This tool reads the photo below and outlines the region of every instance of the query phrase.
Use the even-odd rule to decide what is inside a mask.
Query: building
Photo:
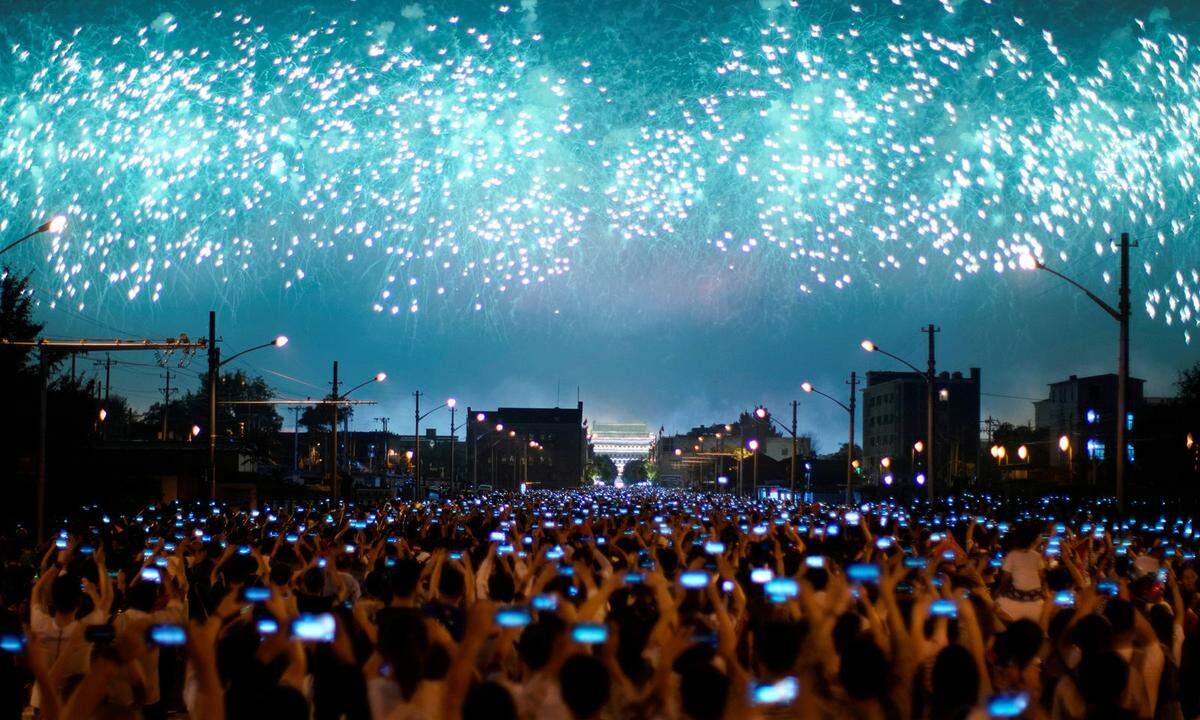
[[[644,423],[592,423],[589,435],[593,454],[610,457],[616,466],[619,476],[623,476],[625,464],[633,461],[647,459],[656,437],[650,432]]]
[[[465,485],[488,485],[496,489],[519,489],[522,484],[558,488],[577,487],[582,484],[587,448],[587,426],[583,418],[583,405],[580,401],[575,408],[498,408],[494,410],[467,409],[465,445],[467,458]]]
[[[926,468],[927,459],[924,455],[927,431],[927,388],[925,375],[911,372],[870,371],[867,376],[862,398],[864,478],[877,481],[890,472],[898,481],[911,482]],[[943,484],[955,478],[965,479],[974,477],[980,448],[980,368],[971,368],[968,377],[959,372],[938,374],[935,381],[935,466]]]
[[[1058,442],[1065,436],[1068,440],[1068,452],[1050,454],[1051,467],[1065,468],[1068,480],[1084,478],[1093,484],[1102,476],[1109,479],[1115,471],[1116,408],[1118,377],[1115,373],[1084,377],[1072,375],[1065,380],[1049,384],[1049,398],[1034,403],[1036,427],[1045,434],[1048,442]],[[1128,408],[1125,422],[1128,435],[1127,450],[1132,461],[1137,458],[1133,439],[1140,429],[1137,419],[1144,404],[1144,380],[1130,378],[1128,384]]]

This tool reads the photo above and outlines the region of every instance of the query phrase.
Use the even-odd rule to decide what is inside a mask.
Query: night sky
[[[1186,3],[1113,3],[915,2],[580,3],[518,0],[512,3],[167,3],[16,3],[0,25],[0,239],[6,242],[61,211],[70,219],[62,236],[38,238],[3,259],[32,273],[48,335],[63,337],[202,335],[208,309],[217,309],[226,354],[286,333],[287,348],[260,351],[235,364],[266,377],[282,397],[322,396],[335,358],[351,385],[386,370],[388,382],[359,392],[381,404],[357,413],[356,428],[386,414],[397,432],[411,431],[412,390],[472,406],[573,404],[577,387],[593,421],[640,421],[674,431],[728,419],[761,402],[783,417],[790,399],[801,399],[800,428],[826,453],[841,443],[844,411],[798,388],[803,380],[841,397],[849,370],[898,369],[857,347],[864,337],[923,366],[925,323],[939,324],[939,370],[983,369],[983,414],[1024,423],[1052,380],[1116,370],[1116,324],[1087,299],[1048,274],[1020,270],[1020,258],[1033,254],[1116,302],[1117,256],[1103,243],[1125,229],[1134,237],[1132,373],[1148,380],[1147,395],[1169,395],[1177,370],[1198,361],[1199,227],[1200,58],[1197,10]],[[145,408],[161,381],[154,367],[120,366],[112,389]]]

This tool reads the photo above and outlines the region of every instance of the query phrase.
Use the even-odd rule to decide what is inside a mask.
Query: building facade
[[[589,434],[593,454],[611,457],[617,469],[618,476],[623,476],[625,465],[631,461],[647,459],[656,438],[644,423],[592,423]]]
[[[583,417],[583,405],[580,401],[575,408],[498,408],[494,410],[467,409],[466,435],[464,440],[467,456],[465,486],[487,485],[497,489],[519,490],[522,485],[555,488],[579,487],[582,483],[587,449],[587,427]]]
[[[897,482],[912,482],[927,469],[927,386],[925,375],[911,372],[868,371],[862,398],[863,466],[864,478],[878,480],[890,472]],[[968,374],[943,372],[935,378],[935,466],[939,478],[948,479],[974,477],[980,450],[980,368],[971,368]]]
[[[1115,373],[1082,377],[1071,375],[1065,380],[1049,384],[1049,398],[1034,403],[1036,427],[1047,436],[1047,442],[1059,442],[1065,436],[1068,451],[1050,454],[1051,467],[1065,468],[1070,480],[1086,479],[1094,484],[1100,476],[1110,477],[1115,465],[1117,419],[1116,414],[1118,377]],[[1138,418],[1144,405],[1144,379],[1129,378],[1126,426],[1127,434],[1127,452],[1132,462],[1136,462],[1136,446],[1133,440],[1141,430]]]

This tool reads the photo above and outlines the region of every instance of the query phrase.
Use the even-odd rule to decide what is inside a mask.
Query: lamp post
[[[1067,454],[1068,470],[1068,478],[1069,484],[1073,484],[1074,467],[1073,460],[1073,446],[1068,435],[1064,435],[1059,438],[1058,445],[1060,451]]]
[[[846,505],[851,504],[853,479],[856,465],[853,455],[854,446],[855,426],[856,391],[857,379],[856,372],[852,371],[848,384],[850,385],[849,404],[844,403],[836,398],[816,388],[809,382],[802,383],[801,388],[807,393],[815,393],[833,402],[849,413],[849,429],[846,466]]]
[[[67,220],[65,216],[59,215],[44,223],[25,235],[10,243],[0,250],[0,255],[4,254],[30,239],[40,234],[48,232],[58,234],[62,232],[65,228]]]
[[[499,433],[503,431],[504,427],[503,423],[497,423],[492,430],[481,433],[474,438],[472,450],[473,466],[472,475],[473,485],[476,489],[478,485],[478,447],[480,440],[494,432]],[[483,412],[476,415],[476,422],[481,423],[487,419]]]
[[[796,481],[798,446],[797,419],[798,400],[791,401],[792,419],[790,427],[786,426],[775,418],[762,406],[756,407],[755,414],[759,419],[765,419],[790,435],[792,441],[791,450],[791,462],[789,471],[790,490],[794,497]]]
[[[752,496],[756,496],[758,483],[758,457],[759,441],[752,438],[747,444],[748,449],[753,453],[753,468],[752,491]]]
[[[338,362],[334,360],[333,367],[333,377],[331,398],[332,402],[332,432],[331,465],[332,470],[331,481],[331,491],[333,499],[337,500],[339,496],[338,459],[338,441],[337,434],[338,412],[338,401],[346,399],[350,394],[367,385],[376,382],[383,382],[387,377],[386,373],[380,372],[371,378],[360,383],[344,393],[339,395]]]
[[[421,421],[443,407],[450,407],[452,414],[457,402],[454,398],[450,398],[441,404],[423,414],[420,411],[420,399],[423,394],[418,390],[413,393],[415,402],[414,407],[414,449],[415,453],[414,486],[414,497],[418,500],[421,496],[421,473],[420,450],[421,441],[419,434]],[[451,421],[453,426],[453,414]]]
[[[1025,254],[1020,259],[1020,266],[1024,269],[1037,269],[1045,271],[1077,288],[1119,324],[1118,373],[1116,437],[1117,452],[1115,472],[1115,493],[1119,512],[1125,508],[1125,474],[1128,457],[1125,437],[1128,423],[1127,394],[1129,375],[1129,335],[1131,315],[1130,300],[1129,249],[1138,245],[1130,243],[1128,233],[1122,233],[1118,244],[1120,256],[1119,268],[1120,276],[1117,309],[1113,307],[1078,282],[1064,274],[1045,265],[1043,261],[1031,254]]]
[[[926,475],[926,490],[928,499],[933,500],[936,474],[935,429],[935,405],[936,385],[935,352],[934,338],[939,329],[932,324],[921,330],[928,333],[928,368],[923,371],[907,361],[881,348],[870,340],[864,340],[860,345],[866,352],[877,352],[899,362],[913,370],[917,375],[924,378],[927,386],[927,416],[925,441],[927,450]]]
[[[221,367],[250,352],[269,347],[283,348],[289,341],[287,336],[279,335],[267,342],[239,351],[222,361],[215,330],[215,311],[209,311],[208,371],[207,375],[208,389],[208,466],[210,485],[210,498],[216,501],[217,495],[216,445],[217,436],[216,425],[217,397],[219,373]]]

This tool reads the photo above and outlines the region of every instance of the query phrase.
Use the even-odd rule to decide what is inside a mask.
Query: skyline
[[[1116,329],[1087,299],[1054,279],[1019,269],[1021,257],[1034,254],[1114,302],[1116,257],[1104,243],[1126,230],[1134,237],[1132,372],[1152,395],[1169,395],[1177,372],[1200,359],[1192,334],[1200,323],[1200,199],[1195,190],[1200,140],[1200,8],[1181,0],[1150,4],[977,0],[869,5],[833,0],[795,5],[776,0],[680,5],[599,0],[611,32],[554,3],[319,3],[295,9],[261,1],[232,7],[193,2],[112,4],[53,0],[12,15],[0,73],[0,235],[5,242],[61,211],[69,218],[64,233],[34,239],[2,258],[20,272],[31,271],[47,333],[60,336],[201,336],[212,308],[228,354],[286,333],[290,346],[245,357],[234,364],[266,378],[284,397],[322,396],[333,359],[350,381],[384,370],[391,378],[371,393],[398,429],[411,417],[412,390],[474,406],[569,404],[578,386],[589,418],[684,430],[763,404],[777,412],[798,398],[801,422],[825,452],[840,445],[840,409],[799,391],[804,380],[840,397],[848,371],[902,369],[857,347],[865,337],[923,366],[923,324],[938,324],[938,371],[983,370],[983,414],[1022,423],[1050,381],[1116,370]],[[144,409],[156,398],[156,369],[121,365],[113,389]]]

